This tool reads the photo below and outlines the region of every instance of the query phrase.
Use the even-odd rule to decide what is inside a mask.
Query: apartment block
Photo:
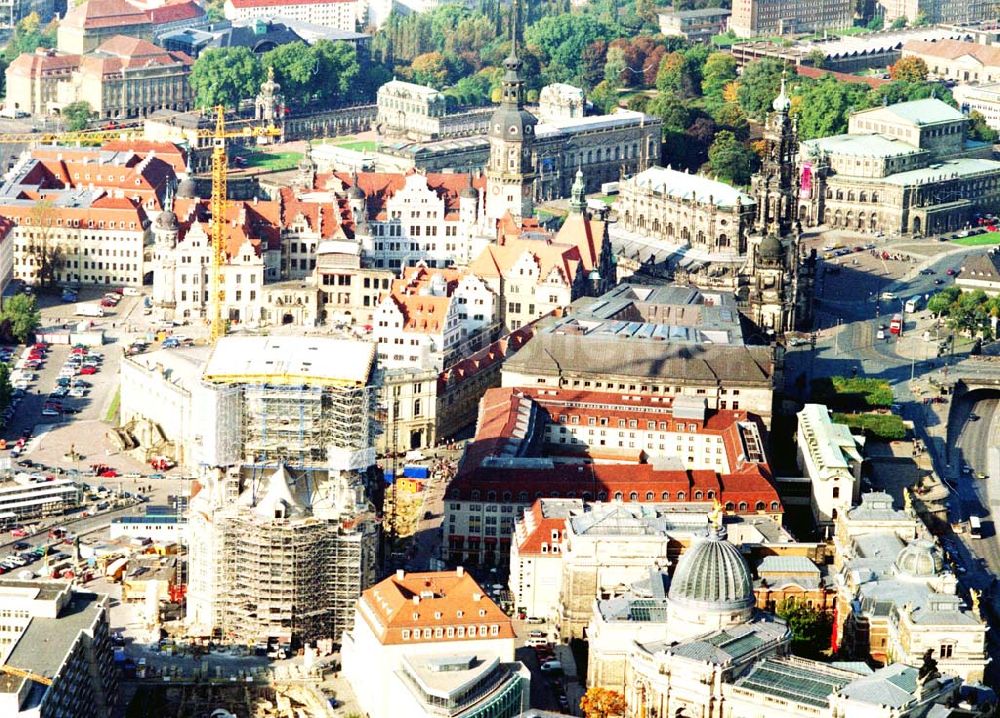
[[[752,37],[817,32],[847,28],[853,25],[854,3],[850,0],[734,0],[728,28],[740,37]]]

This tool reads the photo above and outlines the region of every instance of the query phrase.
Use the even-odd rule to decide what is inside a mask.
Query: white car
[[[881,300],[886,301],[892,301],[896,299],[896,295],[892,292],[882,292],[880,296]]]

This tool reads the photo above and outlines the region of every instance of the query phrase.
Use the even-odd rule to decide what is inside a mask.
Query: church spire
[[[587,208],[586,197],[586,186],[582,169],[578,168],[576,173],[574,182],[571,188],[571,198],[569,204],[570,212],[578,214],[583,214]]]
[[[519,0],[514,0],[512,7],[512,42],[511,53],[503,62],[505,72],[502,83],[501,104],[520,110],[524,104],[524,84],[518,73],[523,64],[518,54],[519,36],[519,24],[521,9]]]

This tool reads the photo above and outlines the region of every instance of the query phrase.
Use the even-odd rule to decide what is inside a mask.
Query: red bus
[[[903,318],[901,314],[895,314],[892,318],[890,324],[890,333],[896,335],[901,335],[903,328]]]

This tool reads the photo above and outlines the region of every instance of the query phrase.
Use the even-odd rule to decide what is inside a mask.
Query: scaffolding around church
[[[375,575],[375,525],[356,516],[345,522],[330,522],[312,518],[262,517],[251,511],[244,511],[225,518],[221,533],[224,538],[221,553],[222,585],[228,589],[221,598],[220,624],[224,640],[249,645],[270,640],[303,643],[327,639],[336,643],[353,620],[353,606],[362,590],[373,582]]]

